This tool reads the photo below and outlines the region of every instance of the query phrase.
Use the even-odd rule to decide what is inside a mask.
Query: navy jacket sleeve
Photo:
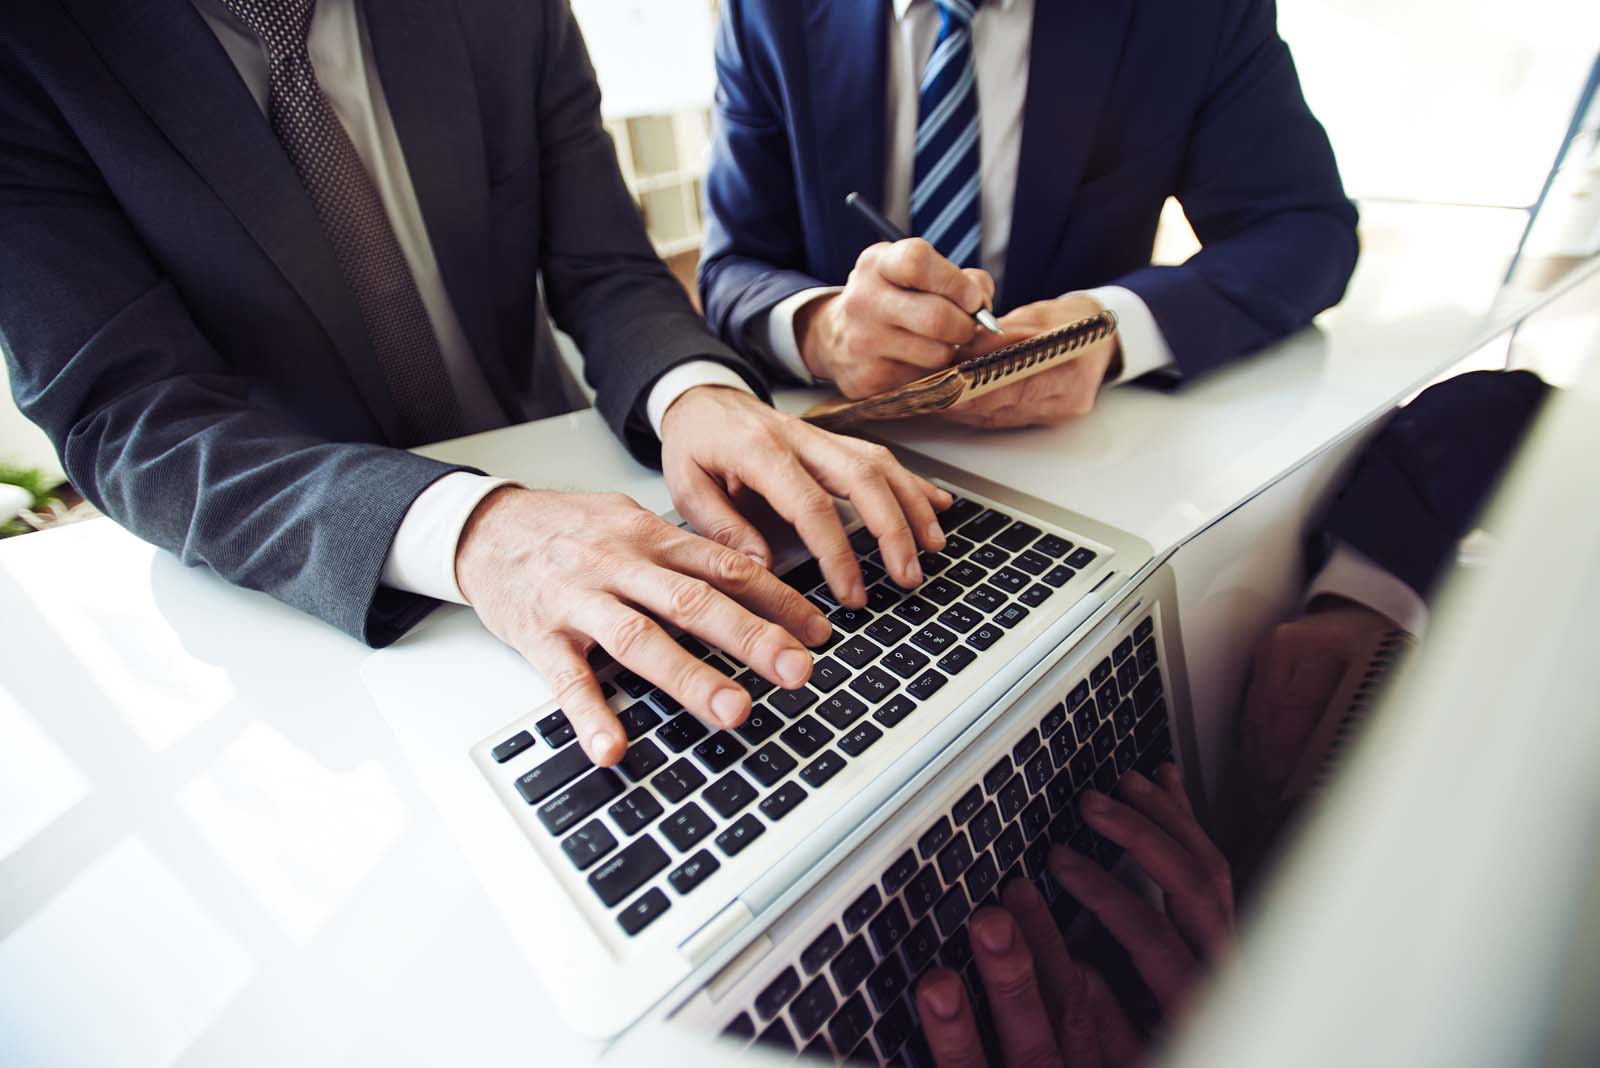
[[[1191,125],[1187,152],[1175,193],[1203,248],[1180,266],[1147,266],[1114,281],[1138,294],[1151,309],[1182,373],[1198,373],[1294,332],[1341,298],[1357,260],[1356,210],[1345,196],[1328,138],[1305,102],[1288,48],[1278,35],[1273,0],[1239,0],[1225,19],[1215,49],[1210,85]]]
[[[1337,540],[1351,545],[1427,598],[1453,558],[1458,542],[1469,532],[1550,391],[1547,385],[1533,373],[1483,371],[1459,375],[1429,388],[1394,416],[1367,448],[1325,517],[1313,527],[1311,557],[1318,567]]]

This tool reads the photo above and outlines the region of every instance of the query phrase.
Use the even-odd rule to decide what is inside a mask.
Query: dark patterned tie
[[[919,91],[919,121],[915,141],[911,214],[913,230],[954,263],[962,267],[978,266],[981,249],[979,114],[971,25],[982,0],[935,0],[941,19],[940,30],[921,81]]]
[[[271,125],[298,173],[355,296],[361,318],[403,422],[409,444],[421,444],[463,434],[464,421],[425,307],[379,196],[350,139],[316,81],[306,44],[316,0],[222,0],[225,6],[260,38],[267,52],[270,76],[268,109]]]

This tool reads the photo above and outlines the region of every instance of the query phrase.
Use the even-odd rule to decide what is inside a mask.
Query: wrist
[[[671,434],[673,425],[682,421],[683,412],[689,412],[692,423],[692,413],[706,401],[725,401],[732,397],[747,397],[756,401],[755,395],[747,391],[718,383],[708,383],[690,388],[679,395],[663,412],[660,423],[660,435],[664,443]]]
[[[838,327],[835,317],[839,294],[831,293],[812,300],[797,311],[794,317],[794,331],[802,362],[813,378],[830,381],[834,378],[828,356],[834,350]]]
[[[499,552],[498,519],[519,495],[534,492],[520,486],[506,485],[493,490],[482,498],[463,525],[455,553],[455,578],[462,595],[468,605],[478,604],[480,595],[487,590],[487,577]]]

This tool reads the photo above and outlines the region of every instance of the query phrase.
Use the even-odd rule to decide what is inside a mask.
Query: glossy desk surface
[[[100,520],[0,544],[0,1060],[8,1064],[546,1063],[569,1064],[597,1057],[557,1019],[423,791],[362,675],[370,650],[262,596],[232,588]],[[1348,299],[1310,331],[1171,395],[1130,387],[1110,392],[1092,415],[1068,427],[982,436],[926,424],[896,428],[895,440],[1128,530],[1167,552],[1465,357],[1516,311],[1498,290],[1525,216],[1495,209],[1367,205],[1364,255]],[[538,485],[627,491],[654,508],[668,504],[659,479],[627,458],[590,411],[450,443],[430,451]],[[646,1037],[655,1063],[718,1059],[693,1036],[660,1027]],[[449,608],[405,640],[423,643]],[[641,1040],[625,1037],[614,1062]]]

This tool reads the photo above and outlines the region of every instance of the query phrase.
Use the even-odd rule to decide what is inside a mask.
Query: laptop
[[[1168,714],[1178,663],[1169,585],[1151,577],[1153,550],[1131,534],[929,459],[905,453],[901,460],[957,497],[941,520],[949,539],[944,552],[922,554],[923,585],[904,592],[885,577],[872,539],[846,507],[843,514],[869,584],[867,608],[838,607],[803,548],[776,546],[778,576],[827,611],[836,628],[803,690],[783,691],[689,635],[679,642],[751,691],[753,714],[735,731],[712,730],[634,674],[602,660],[597,674],[630,739],[626,758],[614,769],[593,768],[556,705],[524,696],[547,692],[536,673],[462,611],[440,613],[419,636],[369,658],[366,683],[530,964],[573,1029],[606,1040],[667,1005],[695,1024],[800,1047],[824,1041],[832,1054],[889,1060],[910,1008],[904,989],[958,923],[952,889],[980,903],[1009,871],[1037,873],[1047,837],[1105,849],[1070,821],[1077,790],[1173,752]],[[866,1046],[842,1050],[859,1029]],[[894,954],[908,966],[894,979]]]

